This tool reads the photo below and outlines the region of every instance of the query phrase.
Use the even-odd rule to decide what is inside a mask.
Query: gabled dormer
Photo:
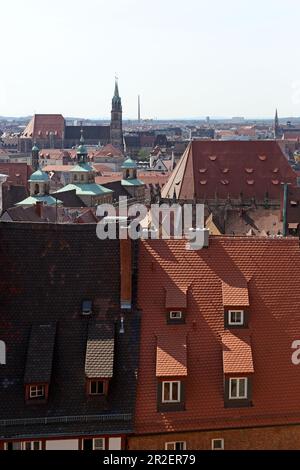
[[[48,323],[50,324],[38,325],[34,324],[31,329],[30,337],[28,346],[26,363],[24,380],[25,390],[25,400],[27,404],[39,404],[47,402],[48,398],[49,390],[51,379],[54,347],[56,332],[56,323]]]
[[[90,320],[89,323],[85,362],[86,389],[86,393],[90,398],[103,397],[108,395],[110,381],[113,376],[114,350],[114,328],[112,324],[100,322],[94,320]]]
[[[188,287],[178,286],[173,284],[165,287],[166,297],[165,295],[165,300],[166,320],[168,324],[181,324],[185,323],[187,308]]]
[[[249,299],[248,286],[245,280],[234,280],[230,283],[222,281],[222,295],[224,311],[224,328],[229,329],[248,328],[249,322],[249,305],[250,307]]]

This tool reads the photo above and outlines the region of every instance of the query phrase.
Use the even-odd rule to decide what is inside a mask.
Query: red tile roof
[[[208,141],[192,141],[180,160],[163,189],[162,198],[173,198],[175,190],[177,199],[186,200],[200,200],[220,198],[226,201],[228,197],[239,200],[242,192],[243,198],[250,199],[254,196],[257,201],[263,201],[267,193],[270,200],[279,200],[281,195],[282,187],[280,183],[285,182],[296,184],[296,174],[290,166],[279,145],[274,141],[221,141],[212,140]]]
[[[232,279],[230,283],[222,282],[222,286],[223,306],[249,306],[249,302],[248,289],[246,282],[242,279]]]
[[[36,139],[49,139],[49,133],[53,131],[55,138],[63,138],[65,126],[65,120],[61,114],[35,114],[23,132],[21,137]]]
[[[156,377],[178,377],[187,375],[187,346],[186,335],[174,327],[171,335],[159,335],[157,338],[156,367]]]
[[[238,333],[233,333],[228,331],[222,334],[223,358],[223,370],[224,374],[249,374],[254,372],[253,360],[252,356],[251,343],[251,339],[249,334],[238,330]]]
[[[299,240],[291,238],[283,239],[273,239],[253,237],[217,237],[211,237],[209,247],[199,251],[185,251],[186,240],[145,240],[140,242],[138,263],[139,277],[137,300],[141,313],[141,328],[140,359],[136,411],[136,433],[210,429],[291,423],[300,421],[299,401],[300,387],[300,367],[293,364],[291,358],[293,352],[292,343],[299,339],[300,323],[300,291],[299,287],[300,255]],[[232,280],[243,279],[248,286],[250,305],[247,310],[253,357],[254,372],[252,376],[253,406],[248,408],[224,408],[223,337],[225,332],[222,281],[231,286]],[[174,331],[181,331],[182,326],[188,339],[187,358],[187,376],[185,380],[185,411],[161,413],[157,411],[156,337],[167,335],[171,343]],[[189,284],[186,325],[168,325],[166,319],[164,286],[183,288]],[[242,343],[235,342],[234,346],[239,345],[241,357],[247,357],[248,366],[250,355],[245,353],[247,349],[247,341],[243,339]],[[242,338],[235,329],[233,335]]]
[[[111,144],[107,144],[102,148],[100,149],[95,151],[93,155],[95,157],[122,157],[123,155],[123,153],[118,149]]]
[[[173,309],[171,308],[178,309],[183,308],[184,310],[187,306],[187,287],[179,286],[172,285],[172,286],[168,285],[165,290],[166,290],[166,296],[165,305],[166,309]]]
[[[5,184],[20,185],[27,187],[27,182],[29,177],[32,173],[32,168],[25,163],[0,163],[0,173],[8,175],[7,180]]]

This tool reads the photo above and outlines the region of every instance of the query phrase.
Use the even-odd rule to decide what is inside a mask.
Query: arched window
[[[6,346],[4,341],[0,341],[0,365],[5,365],[6,363]]]
[[[128,179],[130,174],[129,170],[127,168],[126,173],[126,179]]]
[[[35,185],[34,194],[39,194],[40,190],[39,189],[39,184],[36,183]]]
[[[74,181],[77,181],[77,174],[74,174]]]

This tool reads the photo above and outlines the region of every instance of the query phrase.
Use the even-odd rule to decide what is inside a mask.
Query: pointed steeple
[[[114,97],[115,97],[119,98],[119,94],[118,83],[118,79],[119,78],[115,77],[115,84]]]
[[[80,144],[77,149],[77,162],[80,163],[86,163],[87,161],[87,157],[88,153],[87,149],[84,144],[85,144],[85,142],[83,134],[83,129],[81,129],[81,133]]]
[[[35,172],[36,171],[39,169],[39,147],[38,149],[37,145],[35,141],[34,144],[32,148],[32,166]]]
[[[279,137],[280,129],[279,123],[278,112],[277,107],[276,110],[275,114],[274,129],[274,134],[275,138],[278,138]]]

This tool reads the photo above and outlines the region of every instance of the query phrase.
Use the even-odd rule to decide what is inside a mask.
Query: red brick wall
[[[186,441],[186,446],[187,450],[211,450],[211,439],[224,438],[224,446],[225,450],[254,450],[258,449],[289,450],[293,450],[300,449],[300,425],[293,425],[291,426],[282,426],[259,428],[240,429],[202,432],[198,431],[155,435],[139,436],[133,436],[128,438],[128,449],[133,450],[164,450],[166,442],[181,441]]]

